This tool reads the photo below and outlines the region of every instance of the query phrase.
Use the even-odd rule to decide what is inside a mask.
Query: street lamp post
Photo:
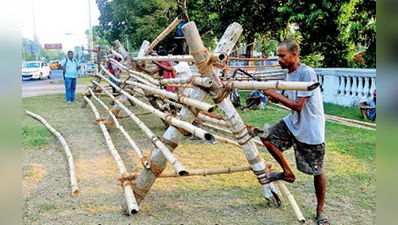
[[[35,11],[34,2],[33,0],[31,1],[32,3],[32,17],[34,18],[32,18],[34,34],[33,42],[33,46],[32,46],[31,50],[34,51],[36,61],[37,59],[38,61],[38,43],[36,30],[35,17]]]
[[[94,49],[93,42],[93,35],[91,19],[91,0],[88,0],[89,12],[89,28],[90,44],[90,49],[92,50]],[[93,61],[94,59],[93,51],[89,51],[90,53],[90,60]]]

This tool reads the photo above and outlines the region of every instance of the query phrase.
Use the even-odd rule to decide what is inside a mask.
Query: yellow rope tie
[[[220,63],[212,60],[212,55],[213,55],[207,48],[203,48],[196,51],[192,51],[189,53],[193,56],[199,55],[200,53],[204,53],[205,59],[201,60],[195,60],[195,64],[196,64],[198,68],[198,72],[201,74],[208,72],[213,66],[215,66],[221,69],[226,69],[228,64],[228,60],[225,60],[223,64]]]
[[[146,195],[149,190],[149,189],[142,187],[138,186],[135,182],[133,185],[133,192],[136,198],[137,197],[141,199],[144,199]],[[143,193],[144,194],[142,194],[136,191],[139,191]]]
[[[200,113],[209,117],[216,119],[223,120],[223,117],[220,115],[213,113],[204,111],[200,111]]]

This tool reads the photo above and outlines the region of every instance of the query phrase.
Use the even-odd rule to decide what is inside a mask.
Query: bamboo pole
[[[128,174],[125,166],[120,156],[115,147],[108,131],[104,123],[104,121],[102,121],[99,113],[95,106],[90,99],[85,96],[84,97],[85,101],[89,104],[93,111],[96,119],[97,120],[102,132],[109,150],[115,161],[119,171],[119,176],[122,178],[126,177]],[[128,181],[123,181],[122,184],[124,194],[126,201],[129,216],[130,215],[134,214],[139,211],[138,205],[134,196],[133,191],[131,185]]]
[[[57,131],[42,117],[27,110],[26,109],[26,114],[39,121],[55,136],[56,136],[61,143],[61,144],[64,149],[68,161],[70,178],[71,186],[71,193],[72,197],[76,197],[79,193],[79,189],[77,181],[76,173],[74,163],[73,157],[69,147],[66,141],[62,135]]]
[[[210,169],[202,168],[204,169],[190,170],[189,176],[200,176],[213,175],[230,174],[240,172],[250,171],[251,169],[250,165],[245,165],[247,166],[238,166],[222,168]],[[160,178],[173,178],[178,177],[180,176],[174,172],[176,171],[167,171],[162,173],[159,177]]]
[[[102,65],[101,66],[102,70],[106,72],[110,77],[118,82],[123,82],[127,84],[135,86],[152,93],[177,101],[182,104],[190,105],[191,106],[207,112],[211,112],[213,111],[215,107],[214,106],[207,103],[190,98],[186,96],[176,94],[172,92],[165,91],[158,88],[154,88],[137,82],[131,81],[123,81],[119,79],[114,76]]]
[[[127,51],[126,51],[122,45],[119,40],[115,40],[114,42],[115,48],[119,53],[122,57],[120,58],[127,62],[129,62],[131,57],[130,56]]]
[[[131,60],[136,61],[166,61],[173,62],[171,61],[186,62],[194,62],[194,58],[190,55],[171,55],[167,56],[148,56],[136,57]],[[219,52],[217,53],[212,54],[212,61],[217,62],[222,62],[224,61],[229,57],[225,54],[227,53]]]
[[[282,191],[286,197],[287,197],[289,202],[293,209],[299,222],[303,223],[307,222],[306,221],[296,201],[294,197],[290,192],[286,186],[282,181],[278,181],[277,183],[278,183],[282,190]]]
[[[134,97],[130,95],[125,91],[119,88],[106,78],[102,76],[101,78],[113,86],[123,95],[145,110],[162,119],[172,125],[185,130],[198,137],[210,143],[214,143],[215,140],[213,135],[204,130],[193,125],[192,124],[179,119],[169,114],[163,112],[153,107],[146,104]],[[98,84],[96,84],[100,87],[103,87]]]
[[[113,101],[121,107],[121,109],[125,111],[130,117],[140,128],[144,133],[152,142],[156,147],[160,149],[162,153],[177,172],[179,174],[182,176],[187,175],[188,173],[180,162],[178,162],[176,158],[174,156],[158,137],[133,113],[121,102],[107,91],[104,89],[102,85],[98,84],[99,87],[104,90]],[[105,77],[104,80],[109,81]]]
[[[168,27],[155,38],[155,39],[149,46],[145,52],[145,56],[146,55],[150,54],[154,47],[156,47],[158,43],[172,31],[182,20],[182,16],[177,16]]]
[[[276,186],[272,183],[268,184],[264,184],[266,180],[266,169],[264,161],[260,155],[256,146],[253,142],[250,141],[251,137],[243,121],[227,96],[223,97],[225,93],[218,75],[221,70],[215,68],[210,65],[210,69],[207,72],[200,74],[204,77],[213,77],[214,83],[212,87],[210,88],[213,99],[218,101],[216,103],[219,108],[224,119],[230,125],[235,137],[240,145],[248,161],[256,175],[259,182],[262,186],[264,191],[264,196],[270,205],[279,206],[281,205],[281,199]],[[185,37],[185,38],[191,52],[197,52],[194,56],[195,61],[204,61],[209,56],[203,50],[205,48],[195,24],[196,23],[190,22],[181,27]],[[234,23],[229,26],[217,46],[215,52],[226,52],[230,53],[232,49],[243,30],[240,24]]]
[[[229,127],[229,124],[223,120],[218,119],[210,117],[210,116],[205,115],[201,113],[199,113],[197,118],[206,122],[220,126],[225,127]]]
[[[243,89],[264,90],[290,90],[307,91],[311,91],[319,87],[319,83],[317,82],[298,82],[276,81],[270,81],[266,82],[256,81],[232,81],[228,82],[224,82],[224,83],[228,88],[233,89]]]
[[[110,50],[113,56],[116,57],[120,58],[121,60],[125,60],[124,59],[123,55],[122,55],[114,50],[112,49]]]
[[[142,151],[130,136],[124,128],[124,127],[120,125],[116,117],[104,103],[98,98],[94,95],[92,90],[89,87],[89,90],[93,98],[108,111],[108,113],[112,118],[116,128],[118,128],[123,135],[127,140],[132,148],[137,154],[139,158],[143,163],[143,166],[146,168],[150,168],[150,164],[149,162],[144,156]]]

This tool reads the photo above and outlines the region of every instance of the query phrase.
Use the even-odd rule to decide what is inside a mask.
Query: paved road
[[[43,80],[22,80],[22,98],[31,97],[35,96],[51,94],[64,93],[65,89],[63,84],[56,84],[63,80],[62,71],[63,70],[52,70],[52,75],[51,79],[44,78]],[[77,92],[80,93],[84,92],[86,89],[86,85],[77,85]]]

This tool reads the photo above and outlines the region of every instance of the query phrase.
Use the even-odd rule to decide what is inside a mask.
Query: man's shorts
[[[276,124],[269,129],[270,135],[265,139],[283,151],[290,149],[293,146],[295,154],[297,169],[302,172],[311,175],[320,175],[322,171],[323,167],[323,163],[325,151],[325,144],[311,145],[299,142],[292,134],[283,120],[281,120]]]

